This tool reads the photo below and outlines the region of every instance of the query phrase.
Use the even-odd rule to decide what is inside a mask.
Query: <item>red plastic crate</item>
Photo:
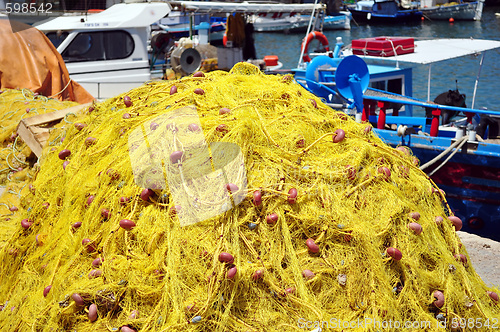
[[[352,46],[353,54],[358,55],[364,55],[382,57],[387,57],[396,55],[411,53],[413,53],[415,48],[414,42],[414,38],[400,37],[375,37],[371,38],[367,38],[352,40]]]
[[[274,55],[266,55],[268,56],[264,56],[264,61],[267,67],[268,66],[277,66],[278,64],[278,56]]]

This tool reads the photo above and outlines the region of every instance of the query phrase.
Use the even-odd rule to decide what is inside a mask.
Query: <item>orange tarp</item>
[[[20,22],[0,18],[0,89],[11,88],[9,89],[26,88],[45,96],[67,101],[74,101],[80,103],[90,102],[95,99],[80,85],[70,79],[68,71],[61,56],[47,37],[37,29]]]

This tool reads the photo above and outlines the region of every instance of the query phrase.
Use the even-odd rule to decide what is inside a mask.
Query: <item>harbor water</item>
[[[344,44],[349,45],[352,40],[378,36],[411,37],[417,40],[435,38],[464,38],[500,40],[500,17],[496,17],[495,13],[500,11],[500,7],[484,7],[483,16],[481,22],[471,21],[456,21],[452,23],[445,21],[431,21],[425,20],[416,24],[408,25],[394,25],[380,26],[358,25],[352,20],[351,25],[351,30],[336,30],[324,32],[329,41],[332,50],[337,37],[342,37]],[[471,107],[475,82],[479,69],[480,57],[472,57],[449,60],[432,65],[431,99],[450,89],[455,89],[458,83],[459,92],[466,94],[466,101],[467,107]],[[277,55],[284,69],[296,68],[300,55],[301,42],[305,34],[255,33],[254,37],[258,57],[262,58],[266,55]],[[500,49],[487,51],[480,76],[475,103],[475,108],[486,108],[490,110],[500,110]],[[414,79],[413,93],[416,98],[427,99],[427,86],[428,66],[421,66],[414,69],[413,75]],[[313,49],[311,44],[309,51]]]

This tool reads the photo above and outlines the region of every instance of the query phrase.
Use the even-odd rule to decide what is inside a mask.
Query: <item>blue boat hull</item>
[[[445,164],[430,178],[446,193],[447,201],[454,214],[463,220],[463,231],[500,241],[500,156],[494,152],[494,146],[489,150],[487,144],[475,142],[469,142]],[[439,155],[445,148],[450,146],[452,138],[440,138],[417,135],[399,137],[393,130],[373,130],[387,143],[394,147],[402,145],[410,147],[413,153],[420,161],[421,166]],[[446,156],[425,170],[429,174],[444,161]]]

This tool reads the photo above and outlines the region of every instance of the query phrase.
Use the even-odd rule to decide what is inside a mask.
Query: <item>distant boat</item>
[[[299,15],[291,13],[291,15],[284,15],[280,14],[270,16],[264,15],[255,15],[249,20],[253,23],[255,32],[280,32],[284,33],[297,32],[304,32],[306,31],[311,18],[309,15]],[[326,16],[322,19],[317,20],[316,25],[316,30],[321,30],[321,25],[323,30],[350,30],[350,26],[351,16],[350,12],[338,12],[338,15],[332,15]]]
[[[400,9],[398,3],[394,0],[363,0],[356,3],[355,7],[348,7],[348,10],[351,12],[353,20],[358,23],[381,24],[395,24],[415,22],[421,20],[422,16],[422,12],[417,9]]]
[[[458,20],[479,21],[481,20],[485,0],[481,0],[470,2],[452,2],[441,4],[436,4],[436,0],[422,0],[420,9],[425,18],[431,20],[451,20],[449,19]]]

